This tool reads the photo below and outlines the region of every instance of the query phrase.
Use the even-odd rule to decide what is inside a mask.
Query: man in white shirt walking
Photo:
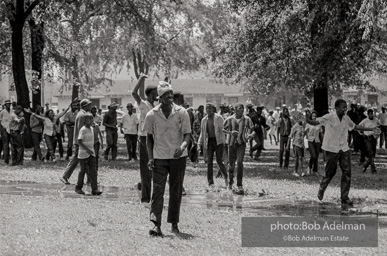
[[[369,165],[371,165],[371,170],[373,174],[376,174],[376,169],[374,161],[374,159],[376,155],[376,149],[377,141],[376,134],[372,131],[365,131],[364,133],[364,137],[366,153],[368,159],[364,165],[363,173],[364,171],[365,173]],[[367,112],[368,118],[364,119],[359,125],[360,126],[368,128],[375,128],[379,126],[379,122],[377,118],[375,116],[374,118],[374,113],[373,109],[369,109]]]
[[[132,159],[137,160],[136,150],[137,144],[137,140],[138,126],[139,122],[137,116],[133,111],[133,107],[132,103],[128,103],[127,106],[128,113],[123,116],[120,128],[122,135],[123,133],[126,141],[126,142],[129,159],[130,162]]]
[[[318,125],[320,124],[325,127],[325,131],[322,149],[325,151],[326,159],[325,175],[321,181],[318,193],[318,199],[323,201],[324,194],[327,187],[334,176],[335,176],[337,168],[337,163],[339,162],[342,171],[341,186],[341,201],[343,205],[353,205],[353,202],[348,198],[351,182],[351,153],[348,144],[348,131],[352,131],[353,129],[363,131],[373,131],[377,134],[381,131],[377,128],[368,128],[357,125],[345,114],[347,110],[347,104],[345,100],[340,99],[335,102],[335,112],[332,112],[314,120],[307,119],[307,123],[311,125]]]

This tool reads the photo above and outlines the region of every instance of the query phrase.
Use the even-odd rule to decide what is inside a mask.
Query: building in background
[[[224,103],[227,104],[234,104],[239,102],[247,105],[249,97],[240,91],[240,87],[211,82],[209,79],[176,79],[171,82],[175,91],[179,91],[183,93],[186,101],[190,106],[197,108],[201,105],[204,105],[208,102],[212,102],[217,106]],[[93,105],[98,108],[105,109],[113,102],[118,103],[123,109],[127,103],[135,103],[131,93],[136,84],[137,80],[118,80],[113,82],[112,86],[102,86],[89,92],[89,99],[91,99]],[[59,88],[53,96],[58,99],[58,106],[60,109],[65,108],[68,106],[71,100],[71,91],[69,87],[69,90],[64,90],[59,94]],[[159,80],[151,80],[146,80],[146,85],[153,83],[157,85]]]

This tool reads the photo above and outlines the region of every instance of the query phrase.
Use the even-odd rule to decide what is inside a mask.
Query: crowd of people
[[[360,163],[364,168],[364,173],[370,165],[372,173],[376,173],[375,158],[378,138],[380,148],[387,145],[387,117],[386,108],[382,107],[382,113],[353,104],[348,112],[345,100],[336,101],[334,110],[327,111],[321,117],[308,106],[301,110],[297,104],[290,112],[286,105],[269,112],[264,106],[244,105],[240,103],[230,106],[222,104],[218,110],[216,105],[210,102],[196,110],[185,103],[183,93],[174,91],[171,84],[163,81],[157,85],[150,85],[145,88],[145,98],[141,97],[139,91],[147,76],[142,73],[132,93],[135,102],[126,104],[127,111],[118,126],[117,113],[118,104],[113,102],[104,115],[86,99],[73,101],[68,108],[57,114],[51,109],[34,106],[33,110],[14,105],[8,100],[4,102],[0,116],[1,146],[2,156],[6,164],[15,165],[23,164],[24,154],[23,133],[30,128],[33,145],[32,161],[56,161],[56,149],[58,145],[60,158],[64,153],[62,141],[67,134],[67,145],[66,158],[69,162],[60,180],[66,184],[70,184],[69,179],[79,163],[80,170],[75,188],[77,194],[86,194],[83,190],[85,175],[91,187],[91,195],[101,195],[98,185],[99,150],[104,148],[104,136],[106,141],[104,160],[117,160],[118,129],[124,135],[129,162],[138,159],[137,150],[139,154],[140,181],[137,186],[141,193],[141,203],[150,206],[150,218],[155,226],[150,235],[162,236],[161,225],[165,188],[168,180],[169,188],[168,222],[172,224],[172,232],[179,232],[178,224],[182,197],[186,192],[183,187],[187,157],[195,164],[198,160],[198,154],[202,154],[207,167],[207,179],[209,191],[214,188],[214,154],[219,170],[216,176],[224,179],[224,186],[239,195],[244,195],[243,180],[244,160],[247,148],[250,157],[256,161],[260,160],[266,138],[270,138],[270,143],[279,145],[279,167],[285,169],[289,167],[290,150],[292,144],[295,161],[294,176],[317,175],[319,156],[322,151],[325,164],[325,169],[318,193],[318,198],[322,200],[328,184],[335,175],[338,162],[342,170],[341,189],[342,204],[353,204],[348,196],[351,178],[351,147],[355,152],[360,152]],[[307,169],[303,166],[306,147],[311,154]],[[25,126],[24,113],[30,114],[29,127]],[[43,137],[46,144],[46,155],[42,153],[41,144]]]

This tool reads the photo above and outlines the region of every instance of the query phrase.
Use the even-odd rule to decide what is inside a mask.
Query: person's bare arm
[[[181,148],[176,149],[174,153],[174,158],[180,158],[180,157],[183,153],[184,151],[187,147],[189,143],[191,136],[190,138],[191,133],[186,133],[188,134],[184,134],[184,139],[180,147]]]
[[[140,76],[136,85],[133,89],[132,91],[132,95],[135,100],[139,106],[140,104],[142,99],[141,98],[138,92],[139,89],[141,85],[145,79],[146,77],[147,79],[147,75],[143,74],[140,74]]]
[[[85,150],[86,150],[86,152],[90,155],[94,155],[93,151],[89,149],[89,148],[85,146],[82,140],[83,139],[78,139],[78,145]]]
[[[147,134],[147,138],[146,143],[148,155],[149,160],[148,164],[148,168],[151,170],[153,170],[154,166],[153,149],[154,145],[154,139],[152,134]]]

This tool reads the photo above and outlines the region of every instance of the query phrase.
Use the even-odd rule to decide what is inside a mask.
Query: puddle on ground
[[[387,203],[377,204],[364,204],[360,205],[355,208],[342,208],[340,204],[331,203],[325,202],[321,203],[316,200],[296,200],[289,198],[281,199],[273,198],[269,195],[258,197],[234,195],[231,191],[211,192],[205,193],[198,191],[187,191],[187,195],[183,197],[182,204],[198,207],[218,209],[228,211],[237,211],[253,213],[270,216],[294,216],[343,215],[343,214],[351,216],[364,215],[387,216]],[[133,188],[126,188],[110,186],[100,186],[99,189],[104,193],[100,196],[90,196],[90,186],[85,186],[84,189],[86,196],[76,194],[74,191],[74,185],[54,184],[48,184],[20,181],[8,181],[0,180],[0,194],[30,196],[59,196],[63,198],[86,198],[96,200],[121,201],[131,203],[139,203],[139,192]],[[168,204],[168,196],[165,196],[165,203]]]

